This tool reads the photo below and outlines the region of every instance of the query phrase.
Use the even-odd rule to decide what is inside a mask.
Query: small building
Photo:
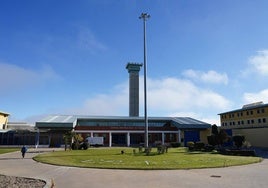
[[[69,116],[63,115],[52,115],[54,116],[49,116],[40,121],[36,122],[36,126],[42,133],[40,136],[39,144],[49,145],[51,147],[58,147],[64,144],[63,139],[63,135],[68,131],[73,131],[79,134],[81,134],[84,139],[88,137],[104,137],[104,145],[109,147],[116,146],[137,146],[144,143],[144,118],[140,117],[110,116],[77,116],[73,115]],[[148,130],[149,144],[152,146],[157,143],[167,144],[168,143],[179,143],[186,144],[189,140],[194,142],[201,141],[207,143],[206,136],[209,134],[211,125],[207,123],[188,117],[148,117]]]
[[[2,131],[7,128],[8,118],[10,114],[5,112],[0,111],[0,131],[4,132]]]
[[[38,131],[34,126],[24,122],[8,122],[6,126],[6,129],[0,133],[0,145],[7,145],[11,146],[14,145],[18,146],[23,145],[29,145],[34,146],[38,144]]]
[[[268,132],[268,104],[264,104],[263,102],[257,102],[255,103],[247,104],[242,107],[242,108],[225,112],[218,114],[219,116],[220,114],[221,127],[226,130],[230,130],[228,131],[232,133],[232,135],[241,135],[245,136],[247,142],[248,141],[252,146],[259,147],[263,147],[268,148],[268,136],[267,138]]]

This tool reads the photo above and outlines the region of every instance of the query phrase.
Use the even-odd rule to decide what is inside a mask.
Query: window
[[[261,123],[261,119],[258,119],[258,123]]]
[[[247,120],[247,124],[250,124],[250,120]]]
[[[265,109],[261,109],[261,112],[264,113],[265,111]]]
[[[244,121],[242,119],[241,124],[244,125]]]
[[[242,111],[240,115],[243,116],[243,112]]]
[[[251,120],[251,123],[254,124],[254,120]]]
[[[240,113],[237,113],[237,117],[241,116],[240,115]]]
[[[257,108],[257,114],[261,113],[260,112],[259,108],[258,110]]]
[[[249,115],[249,112],[247,110],[246,114]]]
[[[253,115],[253,111],[251,109],[250,114]]]
[[[238,125],[240,125],[240,121],[238,121]]]
[[[266,118],[263,118],[263,123],[266,123]]]

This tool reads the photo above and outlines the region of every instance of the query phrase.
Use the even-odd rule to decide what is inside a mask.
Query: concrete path
[[[264,159],[264,161],[260,163],[234,167],[207,169],[189,170],[157,170],[153,171],[135,170],[116,170],[94,169],[69,167],[65,167],[49,165],[44,164],[33,161],[31,158],[40,152],[47,151],[50,149],[30,149],[28,154],[26,152],[26,158],[22,160],[20,152],[16,152],[0,155],[0,174],[16,176],[36,178],[46,180],[48,183],[48,188],[52,180],[55,184],[55,187],[59,188],[78,187],[102,188],[106,187],[113,188],[135,188],[139,187],[150,188],[171,188],[175,187],[188,188],[227,188],[242,188],[267,188],[268,184],[268,159]]]

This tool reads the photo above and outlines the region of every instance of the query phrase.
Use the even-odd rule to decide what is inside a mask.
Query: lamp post
[[[148,125],[147,108],[147,67],[146,60],[147,62],[146,53],[146,22],[150,17],[150,15],[146,13],[142,13],[140,17],[139,18],[143,20],[143,24],[144,40],[144,109],[145,127],[145,138],[144,147],[147,148],[148,148]]]

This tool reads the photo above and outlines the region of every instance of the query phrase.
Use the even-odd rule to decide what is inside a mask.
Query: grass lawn
[[[41,154],[35,157],[34,159],[41,162],[46,163],[58,165],[94,168],[126,169],[187,169],[204,168],[223,167],[247,164],[259,162],[263,159],[256,157],[226,156],[214,153],[193,152],[189,152],[184,148],[170,148],[167,153],[158,155],[155,147],[148,157],[145,153],[139,153],[137,148],[135,155],[133,152],[133,148],[90,148],[87,150],[82,150],[60,151]],[[124,150],[125,154],[121,154],[121,150]]]
[[[18,151],[21,149],[17,148],[0,148],[0,154],[8,153],[11,152]]]

